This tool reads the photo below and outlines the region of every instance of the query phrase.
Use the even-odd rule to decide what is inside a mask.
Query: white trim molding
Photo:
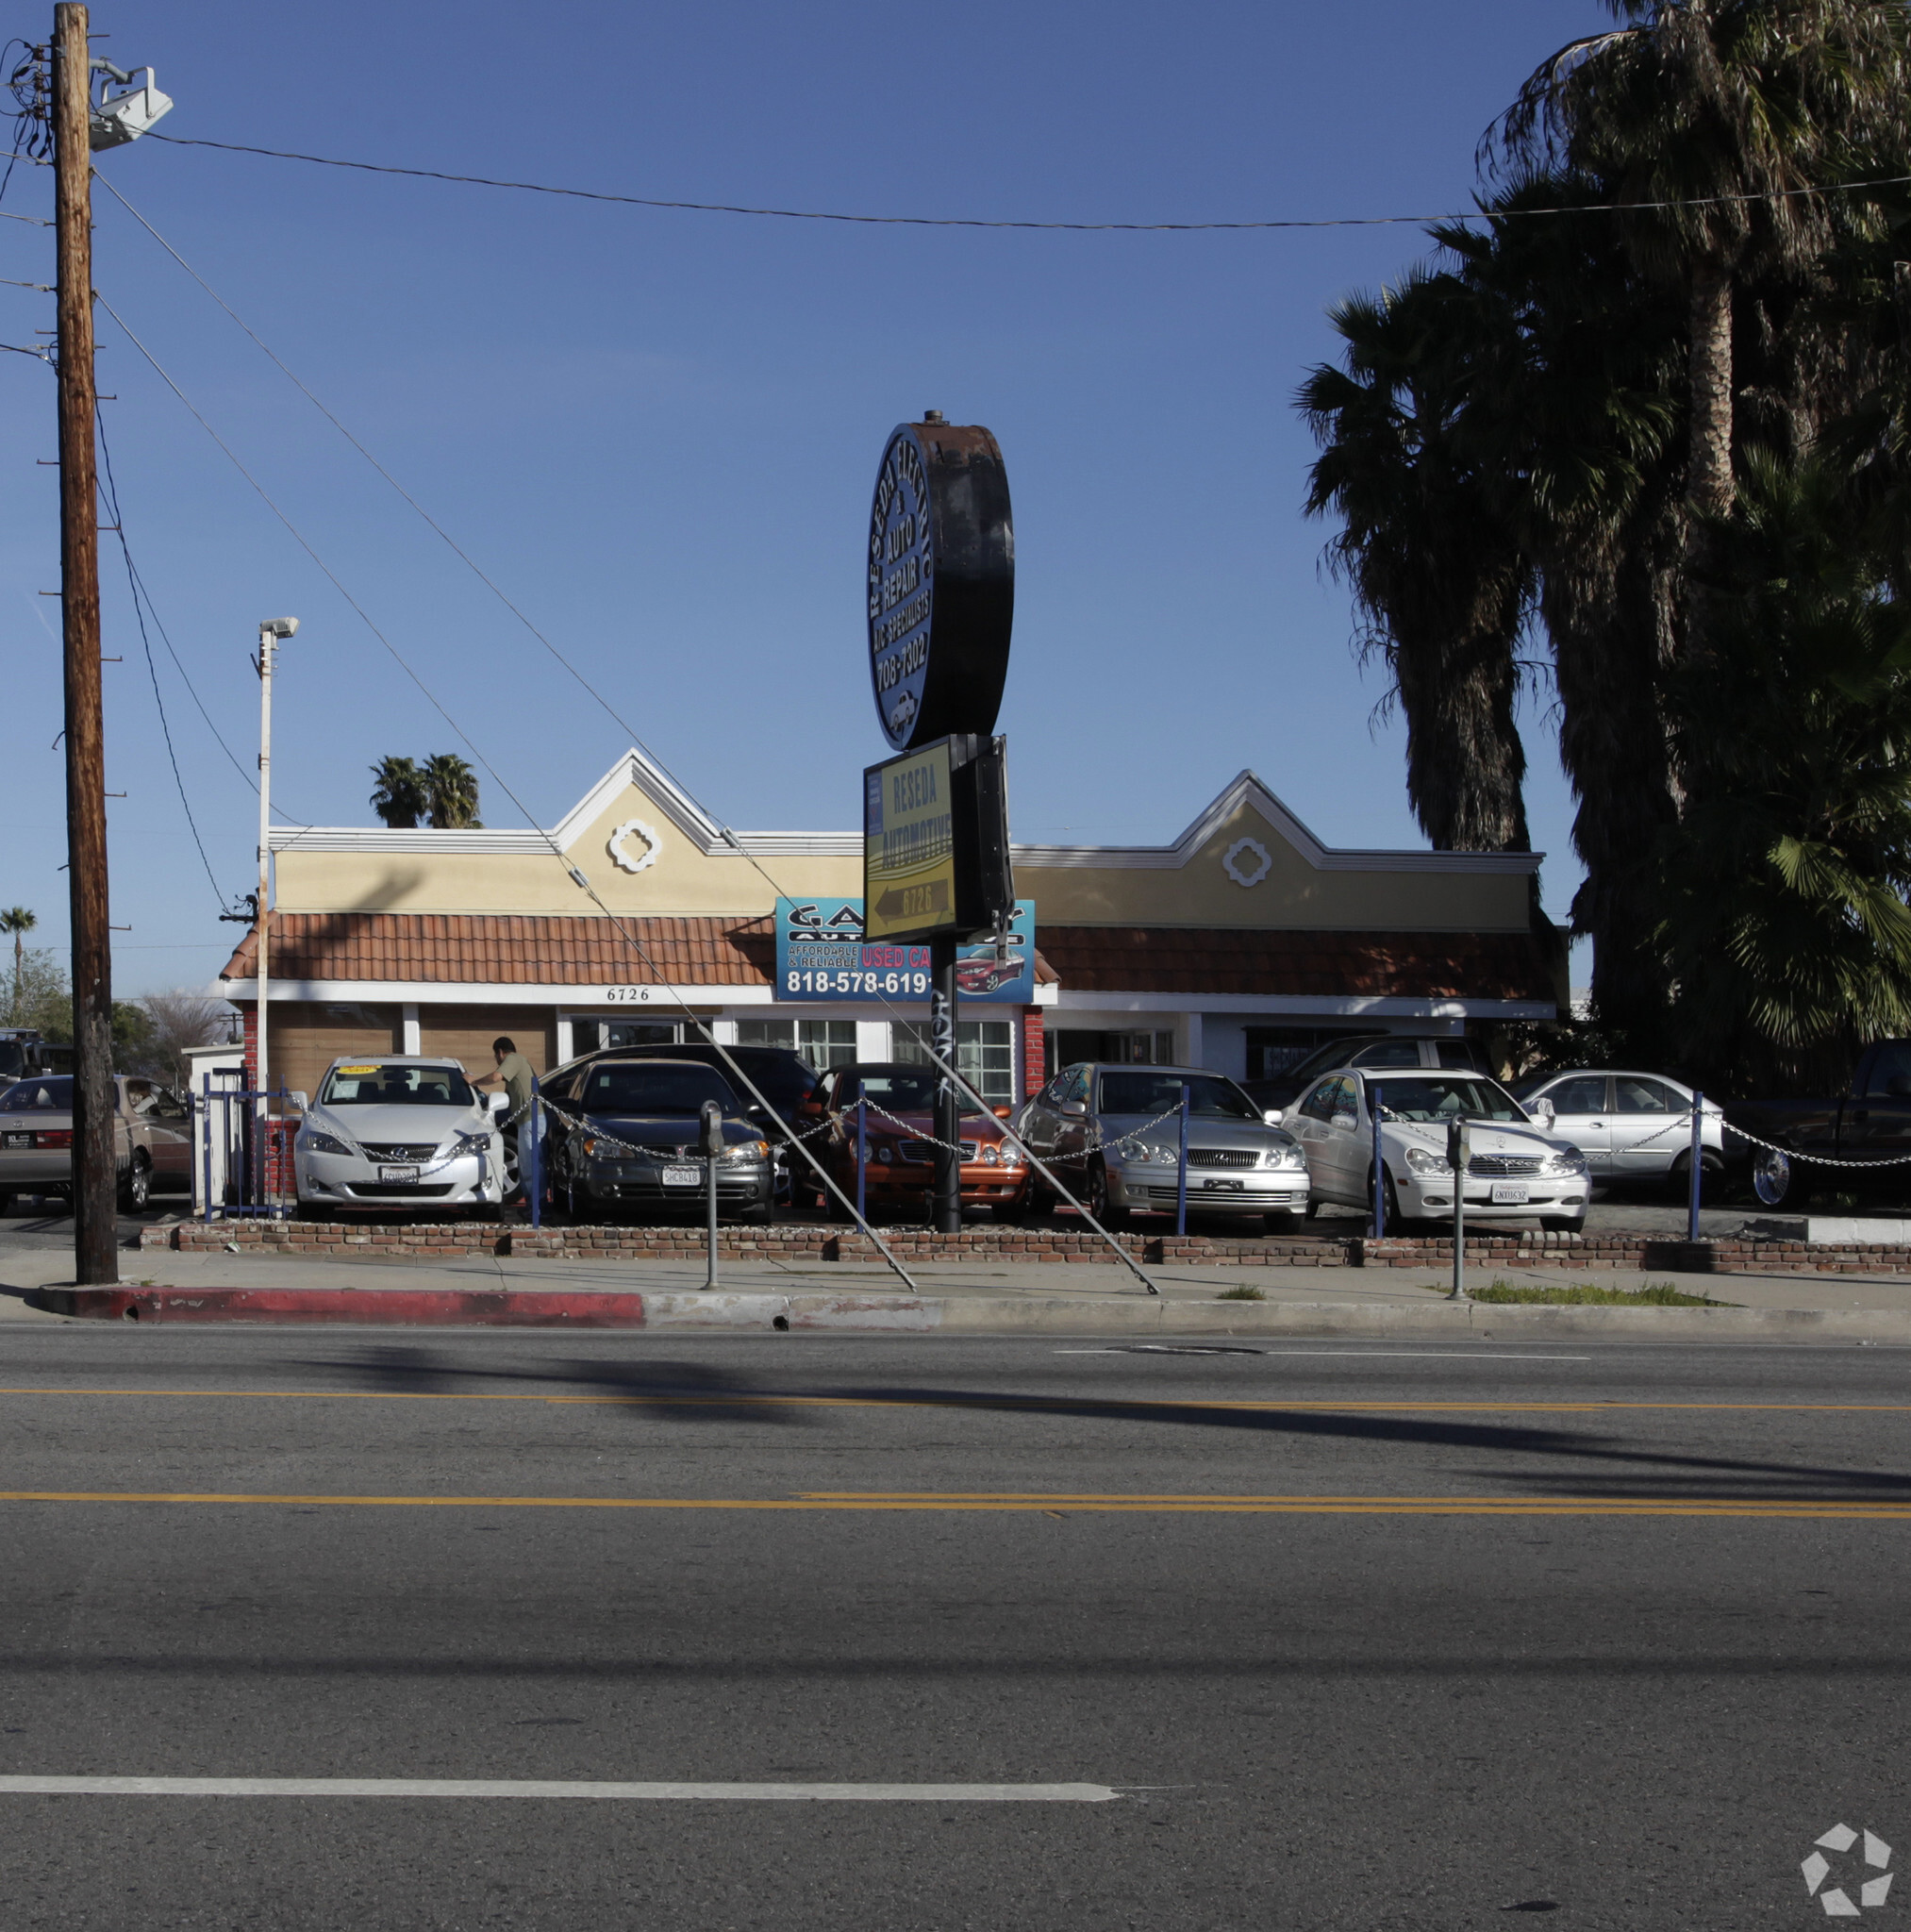
[[[327,981],[285,979],[273,975],[270,993],[274,1002],[350,1003],[428,1007],[436,1005],[490,1005],[554,1006],[594,1015],[618,1011],[680,1013],[679,1003],[698,1007],[776,1007],[792,1018],[845,1017],[834,1008],[801,1002],[777,1002],[773,986],[622,984]],[[237,1004],[257,1000],[256,979],[216,980],[208,990],[208,996]],[[1035,1005],[1054,1007],[1060,989],[1051,982],[1037,984]],[[1017,1008],[1008,1003],[1001,1010],[1012,1012]],[[851,1017],[862,1009],[847,1008]]]
[[[1420,1019],[1554,1020],[1558,1010],[1553,1002],[1463,998],[1391,996],[1243,995],[1202,992],[1121,991],[1068,991],[1059,1001],[1055,1024],[1065,1024],[1071,1013],[1169,1013],[1314,1015],[1336,1018],[1366,1016]]]

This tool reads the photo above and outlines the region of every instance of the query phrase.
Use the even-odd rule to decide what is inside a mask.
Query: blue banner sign
[[[777,899],[775,910],[775,998],[780,1001],[849,1002],[889,1000],[922,1004],[931,996],[930,950],[927,946],[865,942],[862,899]],[[959,947],[956,973],[960,1000],[1028,1005],[1034,1004],[1035,902],[1018,899],[1010,927],[1007,958],[1000,960],[992,944]]]

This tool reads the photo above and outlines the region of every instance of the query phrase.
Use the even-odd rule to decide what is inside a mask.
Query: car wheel
[[[1125,1225],[1129,1217],[1126,1208],[1113,1205],[1110,1199],[1105,1166],[1098,1160],[1091,1164],[1088,1179],[1086,1203],[1091,1215],[1105,1228],[1113,1231]]]
[[[1723,1158],[1712,1149],[1703,1149],[1702,1156],[1700,1185],[1702,1205],[1714,1205],[1722,1191],[1725,1175]],[[1688,1148],[1677,1157],[1668,1174],[1668,1191],[1676,1202],[1684,1203],[1689,1199],[1691,1158]]]
[[[142,1154],[135,1154],[119,1183],[118,1202],[122,1210],[128,1212],[141,1212],[147,1207],[150,1196],[151,1183],[151,1166]]]
[[[1769,1208],[1776,1208],[1790,1200],[1797,1204],[1805,1193],[1795,1166],[1787,1155],[1777,1149],[1761,1149],[1754,1157],[1753,1177],[1754,1191],[1759,1202]]]

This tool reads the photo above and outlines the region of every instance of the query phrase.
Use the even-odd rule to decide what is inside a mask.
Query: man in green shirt
[[[495,1073],[473,1081],[474,1087],[503,1086],[510,1102],[500,1126],[506,1143],[507,1167],[517,1172],[520,1129],[529,1121],[535,1075],[529,1061],[518,1052],[510,1038],[502,1036],[493,1041]]]

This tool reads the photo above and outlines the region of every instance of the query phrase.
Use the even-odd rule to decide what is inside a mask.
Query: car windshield
[[[0,1079],[18,1077],[24,1072],[25,1065],[25,1050],[20,1041],[8,1040],[0,1040]]]
[[[12,1112],[38,1111],[72,1111],[74,1081],[70,1076],[27,1078],[11,1087],[0,1100],[0,1111]]]
[[[461,1070],[456,1066],[374,1063],[336,1066],[328,1074],[318,1100],[321,1107],[407,1105],[473,1108],[477,1104]]]
[[[866,1071],[851,1076],[849,1084],[855,1091],[844,1095],[846,1101],[853,1100],[858,1091],[872,1108],[893,1113],[926,1113],[934,1109],[938,1076],[931,1069],[903,1068],[891,1071]],[[959,1095],[961,1114],[973,1117],[980,1112],[972,1101]]]
[[[1280,1076],[1285,1082],[1304,1087],[1319,1074],[1349,1063],[1354,1054],[1371,1036],[1349,1036],[1329,1042],[1318,1048]]]
[[[799,1107],[818,1083],[818,1074],[801,1060],[777,1051],[752,1051],[734,1047],[728,1049],[743,1074],[760,1090],[765,1100],[779,1111],[788,1112]]]
[[[1458,1074],[1418,1074],[1413,1076],[1376,1078],[1371,1084],[1387,1117],[1407,1121],[1442,1123],[1454,1118],[1480,1119],[1523,1124],[1528,1118],[1512,1097],[1495,1082],[1481,1076]]]
[[[715,1101],[725,1116],[735,1116],[739,1110],[732,1091],[714,1070],[699,1065],[634,1063],[600,1065],[590,1070],[578,1095],[579,1103],[588,1110],[626,1115],[697,1117],[706,1101]]]
[[[1263,1113],[1235,1083],[1220,1076],[1125,1070],[1102,1073],[1100,1109],[1105,1114],[1159,1115],[1179,1108],[1183,1087],[1188,1090],[1190,1114],[1197,1117],[1260,1121]]]

